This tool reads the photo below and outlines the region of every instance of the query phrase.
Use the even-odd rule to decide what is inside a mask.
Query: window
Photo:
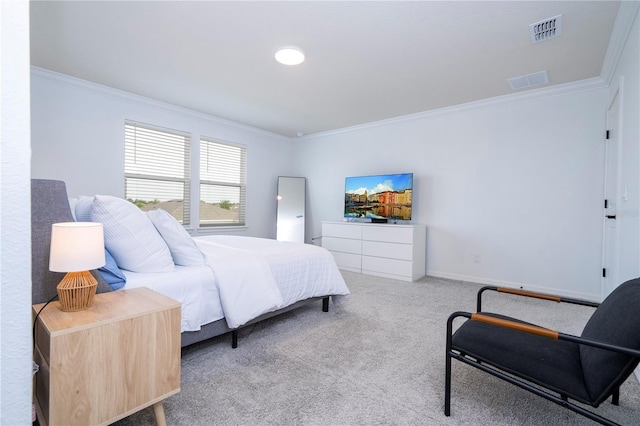
[[[156,208],[161,208],[172,214],[182,225],[188,225],[190,216],[190,134],[127,121],[125,125],[125,198],[134,203],[144,211]]]
[[[206,227],[215,226],[238,226],[245,225],[246,195],[246,147],[225,143],[206,138],[201,138],[200,143],[200,226]]]

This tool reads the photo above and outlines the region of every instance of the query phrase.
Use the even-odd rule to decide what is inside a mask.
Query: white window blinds
[[[246,197],[246,148],[243,146],[225,143],[202,137],[200,141],[200,226],[238,226],[245,225]]]
[[[127,121],[125,125],[125,197],[145,211],[157,208],[162,208],[171,214],[183,225],[189,224],[190,212],[190,134]]]

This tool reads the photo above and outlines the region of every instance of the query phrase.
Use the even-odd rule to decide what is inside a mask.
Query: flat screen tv
[[[404,173],[400,174],[391,174],[364,176],[345,177],[345,200],[344,217],[352,219],[370,219],[374,221],[387,219],[396,220],[411,220],[412,214],[413,173]]]

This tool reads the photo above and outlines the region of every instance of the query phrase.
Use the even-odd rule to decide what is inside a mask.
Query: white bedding
[[[328,295],[348,295],[349,291],[331,253],[322,247],[313,245],[279,241],[261,238],[229,236],[210,236],[193,238],[198,246],[207,254],[203,247],[204,243],[213,244],[245,251],[261,257],[268,263],[284,303],[280,307],[284,307],[303,299],[312,297]]]
[[[200,326],[224,317],[230,328],[236,328],[265,313],[285,307],[298,301],[313,297],[334,295],[334,304],[337,297],[348,295],[349,291],[331,255],[327,250],[317,246],[249,237],[227,236],[206,236],[193,238],[197,245],[206,257],[207,266],[197,267],[176,267],[176,271],[167,273],[142,274],[125,271],[127,282],[124,288],[146,286],[182,302],[182,331],[198,331]]]
[[[208,265],[213,269],[227,323],[233,329],[260,315],[311,297],[330,295],[347,295],[349,292],[331,254],[327,250],[317,246],[258,238],[231,236],[214,236],[194,237],[196,243],[206,256]]]
[[[159,273],[140,273],[122,270],[126,277],[126,284],[121,290],[139,287],[146,287],[179,301],[181,305],[181,331],[199,331],[202,325],[215,321],[224,317],[220,300],[213,273],[208,265],[202,266],[176,266],[174,271]]]

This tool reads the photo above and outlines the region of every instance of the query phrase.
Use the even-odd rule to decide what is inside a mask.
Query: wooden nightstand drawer
[[[96,295],[93,306],[87,310],[76,312],[62,312],[58,302],[53,302],[40,313],[36,327],[36,363],[40,365],[40,370],[36,375],[36,396],[39,419],[43,425],[87,425],[111,423],[141,409],[157,403],[180,390],[180,303],[146,288],[134,289]],[[34,316],[43,305],[33,305]]]

